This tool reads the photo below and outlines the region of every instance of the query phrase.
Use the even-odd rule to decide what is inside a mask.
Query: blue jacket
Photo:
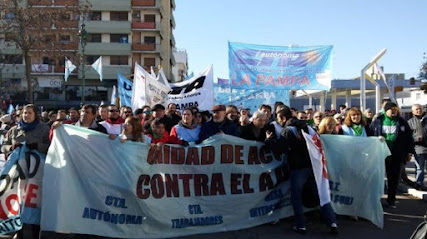
[[[200,130],[199,138],[200,139],[196,142],[199,143],[208,138],[220,132],[221,131],[226,134],[238,137],[240,136],[239,126],[236,124],[232,122],[227,119],[224,120],[224,121],[220,123],[216,123],[212,120],[209,121],[204,124]]]
[[[396,138],[392,148],[390,150],[394,158],[395,157],[400,157],[403,161],[408,153],[415,154],[413,137],[412,136],[412,131],[409,126],[407,122],[402,118],[398,116],[397,122],[396,129]],[[372,132],[374,136],[382,136],[382,130],[384,115],[380,115],[372,122],[370,127]]]

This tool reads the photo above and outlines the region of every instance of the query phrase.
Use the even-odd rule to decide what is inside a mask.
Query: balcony
[[[126,1],[120,0],[89,0],[89,4],[91,5],[90,10],[93,11],[129,11],[130,8],[131,10],[131,1],[127,0]]]
[[[161,24],[157,22],[142,22],[138,20],[133,20],[132,23],[132,30],[156,30],[160,31],[161,29]]]
[[[119,72],[123,74],[124,75],[130,75],[131,73],[131,68],[133,68],[129,65],[104,65],[103,68],[103,79],[117,79],[117,72]],[[88,70],[85,73],[85,78],[88,79],[92,79],[99,80],[99,74],[91,67],[86,66]],[[81,78],[81,74],[79,77]]]
[[[132,7],[155,7],[156,5],[156,1],[154,0],[132,0]]]
[[[171,0],[171,6],[172,10],[175,10],[176,6],[175,0]]]
[[[53,0],[28,0],[28,5],[31,6],[49,6],[53,5]]]
[[[57,6],[75,6],[79,5],[79,0],[54,0],[54,4]]]
[[[152,52],[157,50],[156,49],[158,48],[158,45],[150,43],[133,43],[132,46],[132,51],[148,51]]]
[[[85,21],[86,27],[86,31],[89,33],[96,33],[101,34],[105,33],[116,34],[127,34],[131,33],[131,23],[128,21],[87,21],[86,23]]]
[[[66,51],[65,50],[69,51],[72,50],[77,51],[78,49],[78,42],[74,41],[75,42],[60,42],[60,46],[61,50],[62,50]]]
[[[171,34],[171,38],[170,43],[171,41],[171,46],[174,47],[176,46],[176,42],[173,34]]]
[[[4,64],[3,67],[4,67],[1,72],[3,78],[24,78],[25,76],[25,65],[23,64]]]
[[[59,21],[55,23],[55,27],[58,28],[78,28],[79,26],[79,22],[75,20],[71,20],[69,21]]]
[[[112,42],[114,43],[87,43],[85,50],[85,54],[88,55],[130,55],[131,53],[131,44],[127,43],[116,43]],[[79,50],[81,50],[81,47],[79,47]]]
[[[64,73],[65,71],[65,67],[63,66],[58,65],[54,66],[54,72],[57,73]]]

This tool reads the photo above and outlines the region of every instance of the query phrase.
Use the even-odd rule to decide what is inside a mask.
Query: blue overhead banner
[[[215,100],[215,104],[234,105],[239,108],[249,108],[253,112],[258,109],[261,104],[267,104],[273,107],[276,101],[280,101],[289,106],[289,90],[275,90],[253,89],[249,89],[233,88],[230,84],[228,79],[222,79],[218,78],[218,83],[214,84]]]
[[[229,70],[232,88],[275,90],[293,89],[294,90],[329,90],[331,82],[331,68],[332,52],[333,46],[290,47],[282,46],[268,46],[229,42]]]

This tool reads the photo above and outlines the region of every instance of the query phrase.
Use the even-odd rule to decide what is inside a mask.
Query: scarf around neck
[[[362,125],[358,124],[354,124],[353,123],[352,128],[354,131],[356,136],[361,136],[363,133],[363,129]]]
[[[36,127],[39,123],[39,122],[37,119],[30,123],[27,123],[22,120],[18,123],[18,124],[20,128],[21,129],[26,132],[30,131],[36,128]]]

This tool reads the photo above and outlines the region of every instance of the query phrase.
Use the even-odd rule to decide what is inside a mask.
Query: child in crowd
[[[151,123],[151,126],[152,134],[147,135],[151,138],[151,144],[154,145],[161,146],[164,144],[169,142],[169,135],[167,131],[165,129],[165,125],[162,120],[157,118],[158,119],[154,119]]]

